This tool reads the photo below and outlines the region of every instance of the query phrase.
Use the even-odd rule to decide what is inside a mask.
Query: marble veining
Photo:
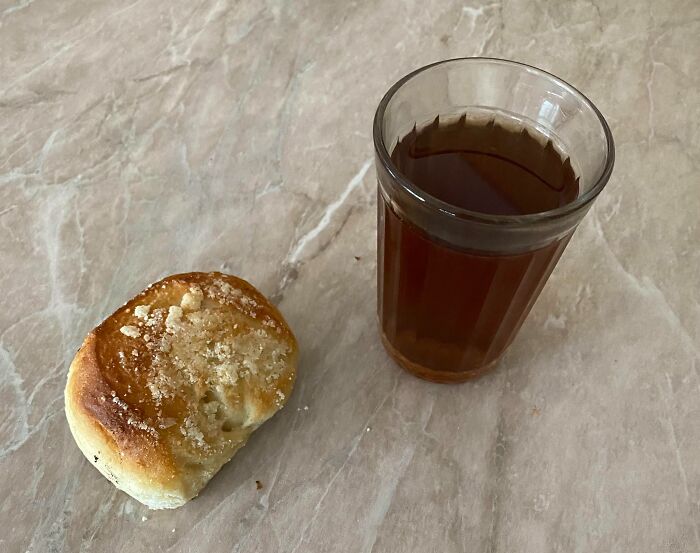
[[[700,137],[700,4],[695,0],[580,0],[424,1],[218,0],[197,2],[0,0],[0,288],[0,551],[17,552],[425,552],[700,552],[700,196],[698,192]],[[403,373],[387,358],[379,342],[375,314],[375,186],[371,133],[373,110],[388,87],[408,71],[435,60],[464,55],[502,56],[544,67],[580,88],[605,112],[616,138],[617,161],[612,180],[577,232],[500,369],[478,381],[460,386],[429,385]],[[195,501],[176,511],[152,512],[112,487],[80,454],[66,426],[62,396],[68,363],[87,332],[126,299],[165,274],[190,270],[224,270],[247,278],[277,302],[299,338],[302,354],[298,384],[288,406],[262,429]]]

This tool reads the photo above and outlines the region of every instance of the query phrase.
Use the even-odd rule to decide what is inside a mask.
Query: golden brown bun
[[[212,476],[243,446],[252,432],[284,405],[293,388],[298,353],[296,340],[279,311],[247,281],[219,273],[188,273],[170,276],[154,284],[121,307],[88,335],[69,368],[65,397],[66,414],[73,436],[84,455],[116,486],[151,508],[175,508],[197,495]]]

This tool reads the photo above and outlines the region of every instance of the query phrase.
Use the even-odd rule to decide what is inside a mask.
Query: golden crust
[[[130,487],[156,488],[162,490],[161,495],[167,495],[167,489],[177,496],[182,495],[183,485],[178,479],[171,455],[167,451],[158,447],[158,439],[144,431],[129,424],[120,415],[112,401],[111,390],[103,375],[95,354],[96,334],[91,331],[70,366],[65,395],[65,405],[67,418],[76,441],[86,457],[114,484],[128,493]],[[148,467],[145,479],[138,476],[143,475],[144,467]]]
[[[125,304],[88,335],[70,367],[65,394],[67,418],[76,441],[87,458],[116,486],[153,508],[177,507],[194,496],[209,479],[240,448],[255,429],[282,407],[292,390],[296,371],[297,343],[279,311],[249,283],[235,277],[218,273],[188,273],[170,276],[154,284]]]

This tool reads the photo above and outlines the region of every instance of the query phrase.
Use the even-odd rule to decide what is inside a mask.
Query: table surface
[[[700,2],[692,0],[595,1],[506,0],[481,4],[452,1],[304,1],[104,2],[0,1],[0,284],[0,550],[12,552],[102,551],[283,552],[696,552],[700,550],[700,202],[698,160],[700,148]],[[582,224],[498,371],[472,383],[453,387],[424,383],[404,373],[386,357],[378,338],[375,315],[375,197],[371,121],[380,96],[398,77],[427,62],[462,55],[488,55],[516,59],[548,69],[584,90],[606,114],[616,138],[617,160],[612,180]],[[240,275],[274,298],[297,334],[302,353],[297,386],[287,407],[260,429],[196,500],[175,511],[150,511],[112,486],[82,456],[69,433],[62,406],[67,366],[85,334],[126,299],[165,274],[192,270],[221,270]]]

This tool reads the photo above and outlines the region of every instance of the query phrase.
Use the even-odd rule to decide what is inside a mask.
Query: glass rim
[[[612,133],[607,122],[601,112],[588,97],[572,85],[553,74],[537,67],[517,61],[491,57],[457,57],[434,62],[421,67],[405,75],[389,88],[378,105],[373,122],[373,139],[376,152],[382,164],[393,180],[414,198],[428,206],[448,216],[489,224],[512,225],[518,226],[527,225],[537,222],[562,218],[585,207],[597,197],[609,180],[615,160],[615,149]],[[487,62],[517,67],[535,72],[555,82],[575,96],[595,113],[603,130],[606,141],[606,158],[602,173],[591,188],[568,204],[546,211],[521,215],[498,215],[479,212],[459,207],[439,199],[418,187],[401,173],[392,160],[384,141],[383,122],[387,106],[398,90],[405,84],[419,74],[433,67],[454,62]]]

